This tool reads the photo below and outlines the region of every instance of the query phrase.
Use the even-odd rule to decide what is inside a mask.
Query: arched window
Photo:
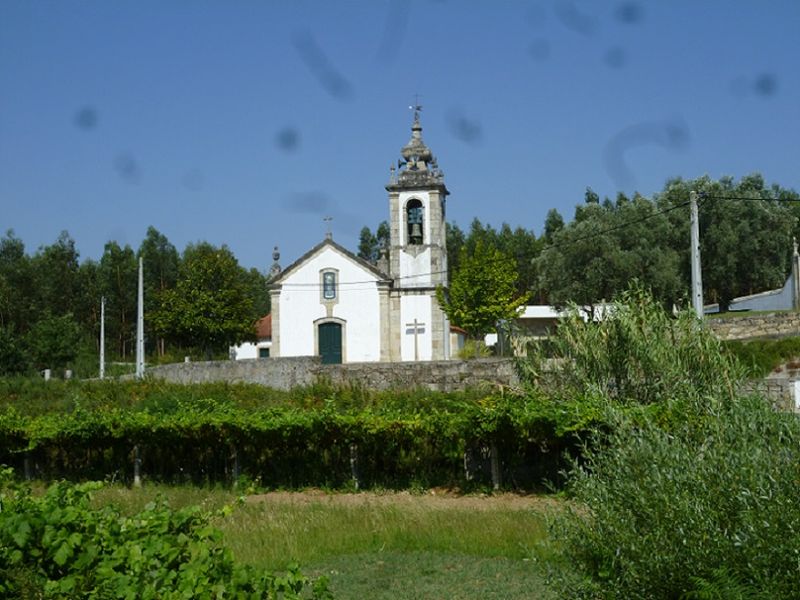
[[[336,276],[335,272],[327,271],[323,273],[323,300],[332,300],[336,298]]]
[[[413,245],[421,245],[423,242],[424,220],[424,215],[422,203],[416,199],[412,199],[406,204],[407,218],[407,230],[408,244]]]

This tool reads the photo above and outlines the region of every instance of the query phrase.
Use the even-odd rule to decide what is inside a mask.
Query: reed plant
[[[562,326],[552,344],[558,351],[549,390],[559,397],[574,395],[603,408],[602,428],[597,428],[568,474],[568,492],[577,503],[551,523],[555,537],[563,544],[565,559],[576,566],[581,576],[562,585],[565,597],[639,598],[800,597],[800,549],[800,423],[796,415],[775,412],[764,398],[740,393],[743,370],[692,313],[668,314],[646,293],[634,288],[609,310],[602,323],[585,322],[575,316]],[[543,361],[526,366],[532,385],[545,385]]]

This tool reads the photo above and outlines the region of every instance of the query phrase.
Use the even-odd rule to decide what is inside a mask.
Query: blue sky
[[[504,222],[541,232],[547,210],[555,207],[569,220],[588,185],[601,195],[659,192],[668,178],[762,173],[769,182],[800,190],[800,35],[800,2],[727,0],[498,2],[414,1],[313,2],[101,1],[7,1],[0,3],[0,230],[14,229],[30,253],[68,230],[84,258],[99,258],[108,239],[137,247],[152,224],[182,250],[187,243],[202,240],[229,246],[245,267],[270,268],[272,246],[279,245],[284,267],[324,237],[326,215],[331,215],[334,239],[355,250],[359,230],[387,218],[389,169],[410,137],[411,105],[419,94],[424,139],[438,158],[450,192],[447,217],[466,229],[474,216],[497,227]]]

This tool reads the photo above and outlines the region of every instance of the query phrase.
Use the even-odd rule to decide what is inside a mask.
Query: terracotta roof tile
[[[257,336],[259,340],[267,339],[271,339],[272,335],[272,330],[271,313],[259,319],[256,323],[256,328]]]

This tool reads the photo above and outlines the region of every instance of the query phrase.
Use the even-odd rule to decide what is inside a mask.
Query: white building
[[[364,261],[335,242],[329,236],[273,279],[271,287],[272,319],[271,357],[319,355],[325,363],[347,362],[441,360],[450,358],[450,326],[435,297],[436,286],[448,286],[445,233],[445,200],[448,192],[434,156],[422,140],[419,107],[415,107],[411,141],[402,149],[397,171],[392,167],[387,189],[390,215],[390,245],[376,266]]]
[[[272,336],[271,315],[266,315],[257,321],[255,326],[256,330],[256,342],[245,342],[239,345],[230,348],[231,358],[238,360],[262,358],[269,358],[271,354]]]
[[[735,298],[729,303],[728,312],[745,311],[769,311],[800,310],[800,255],[798,248],[797,241],[793,239],[793,248],[791,266],[791,271],[783,287],[745,296]],[[704,313],[709,316],[720,312],[720,307],[717,303],[704,306]]]

